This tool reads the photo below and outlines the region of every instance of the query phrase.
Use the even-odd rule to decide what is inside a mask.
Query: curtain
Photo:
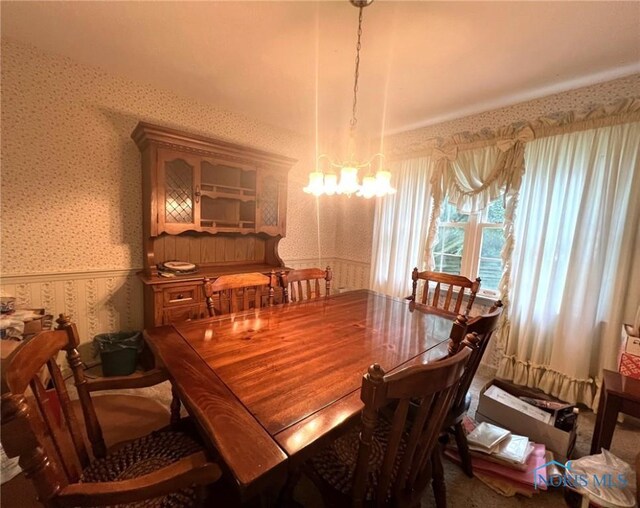
[[[525,150],[525,172],[515,222],[515,246],[512,271],[512,294],[505,353],[500,364],[498,376],[529,386],[535,386],[564,400],[593,406],[603,367],[615,370],[626,298],[638,298],[639,280],[631,280],[631,274],[638,274],[639,254],[633,250],[640,230],[640,123],[636,122],[538,139],[527,144]]]
[[[395,186],[398,192],[378,200],[376,205],[373,236],[371,288],[376,291],[398,297],[405,297],[411,293],[411,272],[414,267],[422,268],[424,260],[424,245],[427,234],[432,196],[430,181],[435,166],[431,158],[417,158],[396,163],[392,171],[396,179]]]

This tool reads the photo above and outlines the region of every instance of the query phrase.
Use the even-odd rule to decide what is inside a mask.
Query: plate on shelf
[[[181,261],[168,261],[158,265],[159,270],[172,272],[178,274],[194,273],[197,272],[197,266],[192,263]]]

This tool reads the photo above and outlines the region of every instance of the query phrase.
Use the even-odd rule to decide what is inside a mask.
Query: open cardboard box
[[[508,429],[514,434],[526,436],[533,442],[545,444],[546,447],[554,453],[556,460],[563,461],[571,457],[576,437],[576,429],[575,425],[571,432],[567,432],[555,427],[551,424],[547,424],[485,395],[486,390],[493,385],[517,397],[523,396],[556,400],[536,392],[526,387],[521,387],[495,378],[482,388],[475,419],[479,422],[487,422]]]

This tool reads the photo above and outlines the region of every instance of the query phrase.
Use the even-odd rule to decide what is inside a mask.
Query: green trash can
[[[100,355],[102,366],[103,375],[108,377],[111,376],[124,376],[132,374],[136,369],[139,354],[142,349],[143,343],[141,332],[118,332],[116,333],[108,333],[96,335],[93,342],[96,354]]]

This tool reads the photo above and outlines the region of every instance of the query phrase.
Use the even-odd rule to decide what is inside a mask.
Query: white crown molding
[[[439,116],[428,118],[424,120],[389,130],[385,136],[390,136],[431,126],[503,108],[561,93],[606,82],[640,73],[640,62],[614,68],[573,79],[508,95],[502,96],[498,99],[481,102],[469,107],[451,111]]]

